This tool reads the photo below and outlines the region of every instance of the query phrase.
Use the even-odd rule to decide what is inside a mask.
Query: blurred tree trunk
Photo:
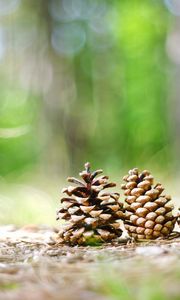
[[[44,127],[40,131],[48,130],[48,135],[45,135],[44,154],[43,160],[48,162],[48,168],[50,168],[52,174],[63,173],[68,171],[68,169],[73,167],[78,161],[78,157],[83,157],[83,150],[85,143],[85,135],[83,132],[84,129],[80,115],[83,109],[83,102],[81,107],[82,96],[81,89],[83,85],[81,76],[78,70],[77,60],[73,58],[71,59],[67,58],[56,53],[52,47],[51,41],[54,22],[49,12],[49,8],[52,0],[47,1],[42,1],[39,7],[40,11],[39,17],[40,16],[47,38],[47,47],[45,56],[45,60],[49,61],[49,63],[52,69],[52,82],[49,90],[44,96],[44,102],[42,108],[42,115]],[[86,85],[84,89],[88,86],[84,81]],[[88,87],[86,91],[87,94]]]

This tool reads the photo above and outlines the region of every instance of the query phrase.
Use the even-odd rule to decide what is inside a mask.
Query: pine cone
[[[180,227],[180,208],[178,208],[177,221],[178,226]]]
[[[77,187],[70,186],[62,190],[62,192],[68,195],[61,199],[62,206],[57,213],[57,219],[64,219],[68,221],[68,223],[58,234],[57,242],[62,243],[67,243],[72,245],[93,244],[109,241],[121,235],[122,231],[119,222],[116,221],[124,217],[123,208],[123,204],[118,201],[120,195],[117,193],[105,192],[104,189],[116,186],[116,183],[108,183],[108,176],[101,175],[96,178],[96,176],[102,173],[102,170],[98,170],[94,172],[90,173],[90,164],[86,162],[84,171],[79,174],[83,180],[81,180],[71,177],[67,179],[70,182],[77,184]]]
[[[169,203],[172,197],[162,194],[163,190],[162,184],[158,183],[153,186],[153,182],[154,178],[150,173],[151,172],[144,170],[141,174],[137,168],[133,168],[135,169],[130,170],[128,175],[123,177],[123,179],[126,183],[122,185],[122,189],[125,189],[124,194],[126,197],[125,202],[127,203],[126,212],[125,228],[128,230],[129,235],[137,239],[155,239],[159,237],[166,237],[172,232],[177,219],[177,217],[172,216],[173,205]]]

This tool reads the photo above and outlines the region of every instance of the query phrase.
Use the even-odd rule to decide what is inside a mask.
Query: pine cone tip
[[[84,166],[86,171],[89,173],[90,173],[90,167],[91,167],[89,162],[86,162]]]

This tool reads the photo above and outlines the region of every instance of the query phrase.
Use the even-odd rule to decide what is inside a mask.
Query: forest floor
[[[52,237],[55,233],[57,229],[43,226],[28,225],[22,228],[17,228],[12,225],[0,226],[0,299],[4,300],[11,299],[25,300],[36,299],[40,300],[55,299],[66,300],[70,299],[77,300],[102,300],[119,299],[126,300],[130,299],[137,300],[165,300],[167,299],[176,300],[180,299],[180,238],[175,237],[170,240],[158,240],[156,241],[136,243],[121,237],[116,243],[95,247],[78,247],[58,246],[53,243]]]

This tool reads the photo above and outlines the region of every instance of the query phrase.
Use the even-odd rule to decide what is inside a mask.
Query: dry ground
[[[129,299],[138,300],[156,300],[167,299],[176,300],[180,299],[180,287],[179,283],[180,275],[180,239],[176,238],[169,240],[161,240],[154,242],[148,242],[134,243],[122,238],[114,244],[108,244],[98,247],[78,247],[58,246],[54,244],[51,238],[54,234],[56,229],[43,226],[39,227],[30,225],[19,229],[12,225],[0,227],[0,299],[4,300],[11,299],[27,300],[32,299],[44,300],[49,299],[56,299],[65,300],[69,299],[78,300],[86,300],[91,299],[98,300],[121,299],[125,300]]]

